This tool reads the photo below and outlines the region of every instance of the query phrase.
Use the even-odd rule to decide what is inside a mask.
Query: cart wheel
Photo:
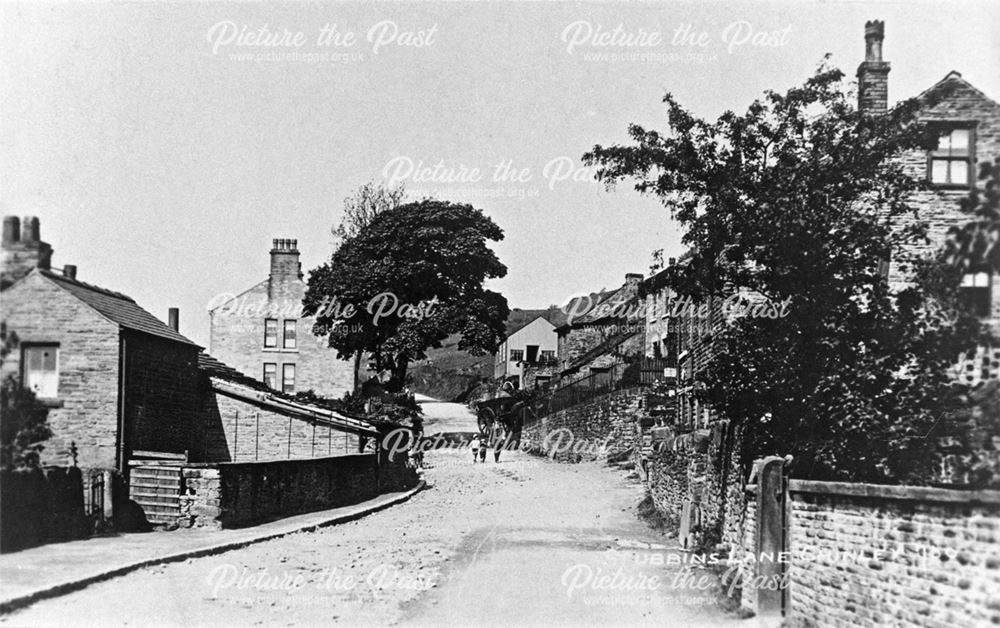
[[[479,432],[484,436],[489,436],[490,430],[496,419],[495,413],[489,408],[481,408],[478,413],[477,419]]]

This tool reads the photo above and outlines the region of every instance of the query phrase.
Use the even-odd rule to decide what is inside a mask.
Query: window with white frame
[[[58,397],[59,366],[58,361],[58,344],[46,344],[44,345],[28,345],[23,347],[23,385],[32,391],[39,398],[54,399]]]
[[[288,349],[295,349],[297,341],[296,334],[296,325],[297,321],[294,319],[287,319],[283,321],[283,348]]]
[[[264,346],[266,348],[277,348],[278,328],[278,319],[268,318],[265,321]]]
[[[264,363],[263,368],[263,382],[269,387],[276,390],[277,380],[277,363]]]
[[[937,148],[931,151],[929,157],[928,178],[931,183],[941,186],[964,187],[970,186],[973,180],[975,163],[974,152],[974,128],[952,128],[944,131],[940,137]]]
[[[982,272],[966,273],[963,277],[960,287],[960,296],[963,302],[970,311],[980,317],[987,317],[991,316],[992,288],[992,278],[991,273],[983,271]]]
[[[282,371],[282,392],[287,393],[295,393],[295,364],[283,364]]]

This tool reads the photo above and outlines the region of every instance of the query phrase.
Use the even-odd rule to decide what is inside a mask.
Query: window
[[[297,322],[294,318],[289,320],[284,320],[283,325],[283,347],[286,349],[292,349],[296,348],[296,324]]]
[[[963,302],[969,310],[979,317],[989,317],[991,313],[991,276],[988,272],[966,273],[960,285],[960,295]]]
[[[264,363],[263,370],[263,381],[269,388],[276,389],[277,384],[276,380],[277,372],[277,367],[276,363]]]
[[[265,319],[265,325],[264,348],[277,348],[277,319],[267,318],[269,319]]]
[[[542,361],[551,361],[555,359],[555,354],[554,350],[541,350],[541,357]]]
[[[283,364],[282,381],[282,392],[287,393],[295,393],[295,364]]]
[[[935,185],[967,187],[971,185],[975,162],[973,144],[974,138],[973,129],[967,128],[954,128],[941,135],[937,148],[930,151],[928,179]]]
[[[510,362],[519,362],[523,360],[523,350],[519,349],[512,349],[510,352]]]
[[[58,397],[58,345],[42,345],[24,346],[23,351],[23,383],[25,387],[33,391],[38,398],[49,399],[54,399]]]

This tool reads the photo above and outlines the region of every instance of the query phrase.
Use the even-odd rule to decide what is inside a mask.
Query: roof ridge
[[[971,90],[984,99],[994,104],[998,104],[995,101],[963,77],[961,73],[955,70],[951,70],[941,79],[916,96],[916,100],[922,100],[945,83],[952,80],[958,81],[964,86]]]
[[[119,292],[104,288],[56,273],[48,269],[36,268],[43,275],[55,280],[73,284],[82,288],[107,295],[116,298],[122,299],[133,303],[137,302],[129,296]]]

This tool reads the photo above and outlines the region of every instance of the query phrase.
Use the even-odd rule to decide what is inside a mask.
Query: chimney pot
[[[884,38],[884,22],[880,20],[866,21],[865,29],[866,51],[866,61],[874,61],[878,62],[882,61],[882,45]]]
[[[179,309],[175,307],[168,308],[168,324],[170,328],[179,333]]]
[[[16,216],[8,215],[3,218],[3,231],[2,240],[4,244],[10,244],[20,240],[20,219]]]
[[[77,265],[67,265],[69,264],[63,266],[63,273],[64,277],[75,280],[77,275]]]
[[[21,226],[21,240],[24,242],[40,242],[40,227],[38,217],[27,216],[23,218]]]

